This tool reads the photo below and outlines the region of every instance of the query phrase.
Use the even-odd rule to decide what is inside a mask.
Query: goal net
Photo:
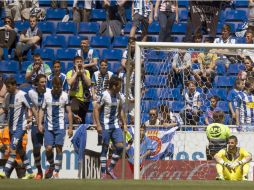
[[[214,122],[213,112],[221,110],[224,114],[224,124],[230,125],[232,131],[239,139],[238,145],[242,146],[252,153],[254,149],[252,139],[253,132],[238,132],[236,127],[235,112],[235,94],[231,91],[237,87],[239,91],[243,90],[245,78],[254,75],[250,68],[253,67],[254,56],[253,46],[236,44],[192,43],[187,44],[183,43],[170,43],[136,42],[135,51],[135,128],[133,129],[134,139],[134,179],[212,179],[216,173],[214,161],[208,162],[206,148],[208,142],[205,131],[205,127],[209,124]],[[144,150],[144,146],[140,146],[140,127],[144,124],[146,127],[146,135],[151,141],[151,152],[149,160],[143,159]],[[231,109],[228,103],[231,102]],[[142,169],[139,168],[141,163]]]

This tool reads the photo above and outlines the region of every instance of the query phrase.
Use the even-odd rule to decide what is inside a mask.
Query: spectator
[[[200,107],[202,103],[201,100],[201,94],[197,91],[196,90],[196,85],[194,81],[189,81],[187,84],[187,90],[184,95],[184,98],[186,103],[185,107],[181,110],[180,115],[186,125],[197,125],[201,111],[200,112]]]
[[[231,29],[230,25],[226,24],[224,24],[222,29],[222,33],[221,37],[215,39],[214,42],[214,43],[221,44],[236,44],[236,40],[231,34]],[[222,54],[220,54],[219,59],[223,61],[225,63],[226,67],[227,68],[228,68],[230,63],[234,63],[236,61],[234,57],[232,56],[226,56]],[[220,49],[216,51],[219,52],[217,53],[222,52],[228,53],[231,52],[227,49]]]
[[[244,88],[244,81],[240,79],[236,79],[234,84],[234,88],[229,91],[227,98],[228,103],[231,116],[232,119],[231,124],[236,124],[236,107],[235,103],[237,96],[241,93]]]
[[[254,1],[253,0],[249,0],[249,6],[248,21],[248,26],[253,28],[254,24]]]
[[[243,60],[246,57],[251,57],[249,58],[253,61],[251,62],[254,62],[254,51],[250,49],[242,49],[244,50],[240,51],[240,56]],[[246,45],[247,44],[254,44],[254,30],[252,30],[248,29],[245,34]]]
[[[203,88],[210,88],[212,87],[212,83],[215,77],[215,73],[216,73],[215,69],[216,65],[217,55],[212,53],[206,52],[202,53],[199,53],[198,56],[198,62],[200,65],[200,69],[196,69],[193,71],[195,79],[200,87]],[[206,38],[204,42],[207,43],[211,43],[210,39],[208,38]]]
[[[36,17],[32,15],[29,19],[30,26],[29,28],[22,31],[20,37],[18,44],[17,42],[16,50],[15,52],[17,57],[20,62],[22,61],[24,57],[23,56],[27,54],[27,53],[31,48],[32,52],[35,48],[39,48],[42,40],[42,33],[38,27],[37,26],[37,21]]]
[[[160,122],[160,125],[163,125],[167,127],[174,127],[178,125],[179,123],[179,121],[177,121],[177,118],[171,111],[168,107],[169,106],[162,104],[164,105],[160,105],[159,109],[160,119],[159,118]]]
[[[198,61],[198,55],[200,51],[201,51],[203,50],[199,49],[196,48],[192,50],[195,51],[191,53],[191,54],[192,63],[197,63]],[[202,39],[203,39],[202,33],[199,32],[195,34],[193,38],[193,42],[196,43],[202,43]]]
[[[245,34],[246,44],[253,44],[254,42],[254,31],[252,30],[247,30]]]
[[[106,60],[101,60],[100,62],[100,66],[99,71],[96,71],[93,76],[92,79],[92,89],[93,105],[95,108],[96,102],[98,102],[100,97],[101,97],[102,93],[109,88],[109,81],[113,74],[111,71],[108,71],[108,61]],[[95,118],[94,113],[93,111],[93,119]],[[95,124],[95,119],[94,122]]]
[[[70,18],[69,13],[67,0],[51,0],[51,8],[55,9],[59,7],[59,8],[64,9],[66,9],[66,13],[62,20],[62,22],[68,22]]]
[[[119,69],[119,71],[126,68],[126,64],[129,58],[132,61],[134,61],[135,51],[135,43],[136,39],[132,37],[130,37],[129,40],[128,46],[123,53],[121,63],[121,69]]]
[[[132,11],[132,22],[133,20],[132,27],[130,33],[130,37],[136,38],[135,37],[136,29],[139,28],[140,28],[140,24],[142,24],[142,28],[141,39],[143,41],[147,41],[147,39],[148,25],[152,23],[153,19],[153,5],[151,0],[144,1],[134,0],[133,0]]]
[[[83,59],[85,64],[83,65],[84,69],[88,70],[90,74],[91,78],[92,77],[94,72],[98,70],[98,65],[97,67],[99,57],[98,52],[94,49],[90,47],[90,45],[88,37],[84,37],[81,41],[81,48],[77,50],[76,55],[77,56],[81,56]]]
[[[149,111],[149,120],[148,120],[143,124],[146,126],[155,125],[159,126],[160,124],[160,120],[158,118],[158,113],[156,108],[151,108]]]
[[[11,19],[15,21],[19,21],[21,20],[21,16],[22,2],[21,4],[20,0],[11,0],[13,1],[4,0],[3,2],[5,14],[6,16],[11,18]]]
[[[172,69],[169,74],[168,77],[168,83],[169,87],[173,88],[177,86],[179,83],[183,85],[183,81],[187,81],[190,80],[191,72],[191,57],[190,53],[182,51],[183,50],[178,50],[178,51],[174,56],[173,58]]]
[[[168,42],[172,41],[171,37],[171,33],[173,26],[174,22],[178,23],[178,1],[176,0],[169,1],[167,0],[156,0],[155,8],[154,13],[154,20],[156,20],[158,19],[160,25],[160,29],[158,41],[161,42]],[[159,8],[159,12],[158,10]]]
[[[208,146],[206,149],[207,160],[213,160],[214,155],[220,150],[224,148],[226,148],[227,142],[227,140],[230,135],[230,131],[229,127],[223,124],[224,122],[224,114],[222,111],[216,110],[218,111],[214,111],[212,116],[214,121],[213,123],[208,125],[206,129],[206,132],[207,138],[209,142]]]
[[[51,74],[51,70],[49,66],[50,65],[45,64],[41,58],[42,57],[38,54],[35,54],[33,55],[34,63],[30,64],[27,69],[26,71],[26,75],[25,76],[26,80],[30,83],[33,83],[34,81],[34,80],[38,74],[43,74],[47,76],[47,77]]]
[[[81,123],[85,123],[86,114],[88,111],[91,95],[89,89],[90,85],[91,87],[91,82],[90,75],[89,71],[84,68],[86,68],[84,65],[83,59],[81,56],[78,56],[74,57],[74,65],[72,70],[68,71],[66,77],[67,77],[67,81],[70,87],[69,96],[70,94],[71,106],[72,112],[76,115],[78,115],[81,119]]]
[[[21,14],[22,18],[26,20],[29,20],[30,16],[33,15],[37,18],[37,20],[41,21],[45,20],[46,14],[46,13],[45,9],[41,8],[40,9],[39,2],[38,0],[27,0],[23,2],[23,4]]]
[[[52,81],[54,77],[59,77],[62,81],[62,85],[63,91],[67,92],[68,90],[68,84],[66,79],[66,75],[63,73],[61,73],[61,64],[59,60],[55,60],[53,63],[53,70],[52,74],[50,74],[47,78],[47,87],[51,89],[52,89]]]
[[[205,113],[205,124],[208,125],[212,123],[214,123],[213,113],[216,111],[219,111],[220,109],[217,104],[219,100],[219,97],[216,96],[212,96],[210,99],[210,105],[207,109]],[[223,120],[222,124],[224,122]]]
[[[14,23],[11,17],[5,17],[4,20],[4,26],[0,27],[0,60],[2,60],[3,54],[3,48],[6,48],[8,50],[8,54],[10,55],[13,48],[15,48],[16,42],[17,32],[15,28],[14,27]]]
[[[6,87],[4,83],[3,76],[4,75],[0,74],[0,114],[1,112],[0,117],[0,125],[4,123],[5,123],[6,119],[6,115],[3,109],[4,104],[5,100],[5,97],[7,93],[7,91]]]
[[[244,62],[245,70],[241,71],[239,71],[238,76],[238,78],[244,81],[246,80],[247,76],[250,72],[254,71],[254,66],[253,62],[250,57],[246,57],[245,59],[244,57]]]
[[[91,0],[74,0],[73,3],[73,21],[78,23],[81,22],[89,22],[90,18],[91,8],[92,10],[92,5],[93,1]]]

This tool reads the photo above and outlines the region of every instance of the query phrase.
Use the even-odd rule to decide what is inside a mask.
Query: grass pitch
[[[88,190],[172,190],[228,190],[226,189],[235,190],[254,190],[254,182],[245,182],[223,181],[177,181],[155,180],[151,180],[147,181],[143,180],[136,181],[132,180],[40,180],[42,181],[34,180],[19,180],[0,180],[0,190],[31,190],[29,189],[38,190],[79,190],[83,189]]]

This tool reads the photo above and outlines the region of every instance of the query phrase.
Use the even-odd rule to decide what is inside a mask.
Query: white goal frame
[[[204,48],[213,49],[211,48],[220,49],[253,49],[254,51],[254,44],[225,44],[203,43],[179,43],[159,42],[136,42],[135,45],[135,120],[134,141],[134,179],[139,181],[140,177],[140,169],[139,165],[140,153],[140,137],[141,111],[140,107],[141,103],[141,52],[141,48],[147,48],[162,49],[160,50],[171,48]]]

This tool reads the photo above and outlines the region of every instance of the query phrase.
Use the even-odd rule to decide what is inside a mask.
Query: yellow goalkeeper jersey
[[[240,147],[239,148],[238,146],[237,151],[235,154],[231,154],[226,151],[226,149],[223,149],[219,151],[216,155],[224,160],[224,162],[233,162],[238,160],[242,160],[245,157],[250,155],[250,153],[244,149]]]

